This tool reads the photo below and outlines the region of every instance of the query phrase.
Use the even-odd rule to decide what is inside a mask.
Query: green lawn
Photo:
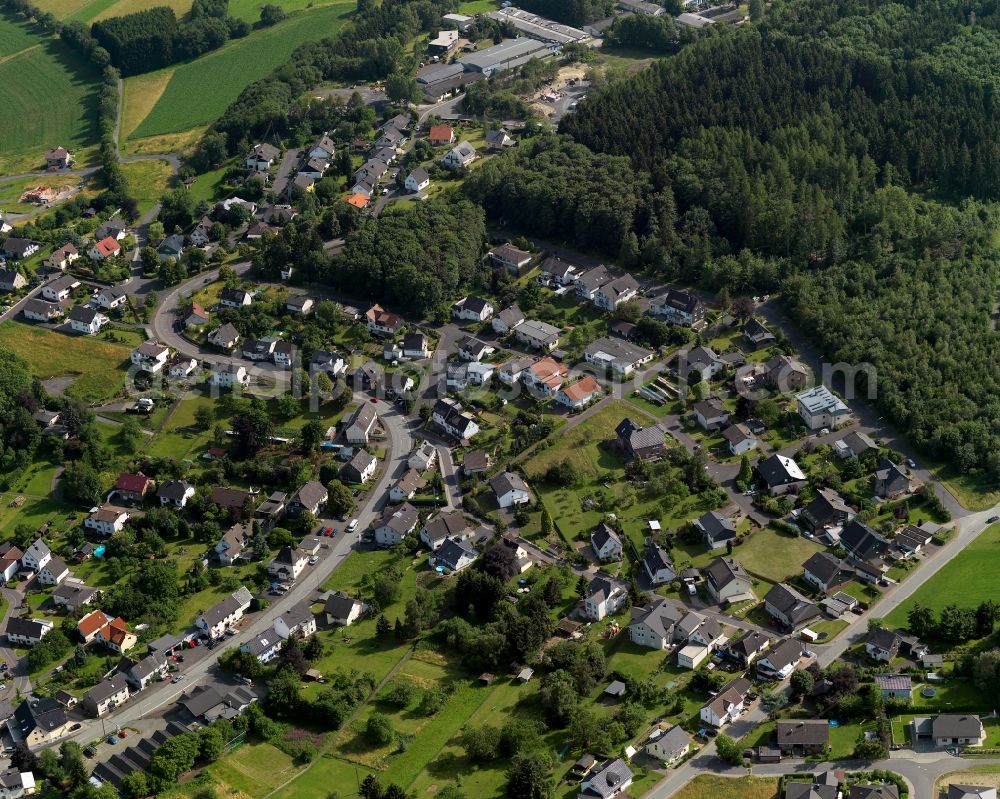
[[[291,757],[270,744],[256,743],[241,746],[209,767],[208,771],[231,788],[248,796],[262,796],[292,776],[295,770]]]
[[[39,44],[41,40],[32,31],[27,22],[11,19],[5,16],[0,18],[0,57],[5,59],[29,47]]]
[[[753,777],[729,778],[721,776],[703,774],[696,777],[682,789],[673,795],[673,799],[774,799],[778,786],[778,779]]]
[[[469,15],[473,15],[497,10],[500,4],[495,0],[468,0],[460,3],[458,13]]]
[[[905,626],[908,612],[913,606],[919,604],[937,611],[950,604],[972,605],[985,600],[1000,601],[1000,582],[996,578],[1000,565],[1000,523],[988,528],[920,587],[909,599],[886,616],[886,624],[892,626]]]
[[[197,431],[195,424],[195,414],[198,408],[207,407],[218,412],[218,403],[209,397],[196,394],[183,399],[162,430],[152,441],[147,450],[151,455],[168,457],[197,459],[211,443],[211,431]],[[216,421],[222,421],[217,417]]]
[[[811,556],[824,548],[818,544],[803,537],[785,535],[770,528],[766,528],[755,532],[734,548],[733,557],[740,561],[749,572],[759,575],[772,582],[782,582],[802,572],[802,564]]]
[[[169,183],[172,173],[170,166],[164,161],[155,160],[124,163],[120,166],[129,182],[130,193],[138,202],[140,215],[144,215],[156,204],[169,188]]]
[[[0,174],[8,172],[13,165],[40,165],[45,148],[60,144],[73,151],[97,142],[96,122],[98,77],[89,62],[60,42],[31,35],[31,45],[23,30],[4,20],[0,20],[0,29],[5,37],[20,53],[6,60],[0,60],[0,105],[3,121],[0,125]],[[5,51],[0,43],[0,53]]]
[[[0,325],[0,345],[19,355],[29,363],[33,375],[41,379],[63,376],[76,376],[66,393],[87,403],[113,398],[124,384],[126,365],[131,351],[130,347],[106,341],[100,338],[71,335],[8,320]]]
[[[355,3],[345,1],[294,16],[268,29],[259,30],[244,38],[232,41],[219,49],[175,68],[173,74],[162,95],[148,115],[128,137],[133,139],[181,131],[215,121],[249,83],[263,77],[286,60],[293,50],[304,42],[329,36],[336,32],[355,9]],[[129,95],[129,78],[126,82],[126,95]]]

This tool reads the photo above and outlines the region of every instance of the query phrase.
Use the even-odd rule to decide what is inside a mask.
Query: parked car
[[[347,532],[352,533],[356,530],[359,524],[359,520],[356,518],[352,518],[346,528]]]

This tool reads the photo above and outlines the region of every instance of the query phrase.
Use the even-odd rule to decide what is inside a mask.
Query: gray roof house
[[[692,522],[693,527],[700,533],[709,549],[715,549],[725,545],[727,541],[734,539],[737,533],[735,522],[730,518],[711,510]]]
[[[782,582],[773,586],[764,597],[766,611],[786,626],[796,629],[803,626],[820,614],[819,608],[790,586]]]

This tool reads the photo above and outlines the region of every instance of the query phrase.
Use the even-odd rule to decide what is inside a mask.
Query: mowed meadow
[[[270,28],[255,31],[247,37],[229,42],[223,47],[190,62],[152,73],[125,79],[125,123],[122,133],[131,140],[180,132],[211,123],[218,118],[248,84],[265,76],[282,63],[302,43],[334,35],[357,7],[354,0],[342,0],[333,4],[298,13]],[[147,107],[149,111],[142,117],[138,116]]]
[[[96,89],[98,76],[90,64],[56,39],[39,36],[30,27],[7,16],[0,16],[0,106],[3,110],[0,126],[0,173],[41,168],[44,148],[62,145],[74,151],[96,143]]]

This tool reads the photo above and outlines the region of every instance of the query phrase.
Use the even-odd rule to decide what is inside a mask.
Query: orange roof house
[[[574,383],[564,388],[559,392],[558,401],[566,405],[573,407],[587,403],[596,396],[601,395],[601,389],[600,385],[594,377],[590,375],[586,375],[581,379]]]
[[[104,257],[110,257],[117,254],[121,251],[121,246],[115,238],[108,236],[95,245],[96,250]]]
[[[79,621],[77,625],[77,631],[83,639],[85,643],[91,642],[100,631],[104,628],[112,621],[110,617],[101,610],[98,609],[90,612]]]
[[[345,201],[354,207],[360,209],[364,209],[369,204],[369,198],[363,194],[353,194],[345,196]]]
[[[452,127],[444,125],[435,125],[430,128],[428,137],[429,143],[433,145],[450,144],[455,141],[455,133]]]
[[[551,357],[543,357],[529,367],[532,382],[537,385],[543,386],[549,391],[554,393],[559,390],[568,376],[568,368]]]
[[[125,653],[137,643],[137,637],[131,631],[125,621],[120,616],[109,622],[97,632],[97,638],[110,648],[121,653]]]

